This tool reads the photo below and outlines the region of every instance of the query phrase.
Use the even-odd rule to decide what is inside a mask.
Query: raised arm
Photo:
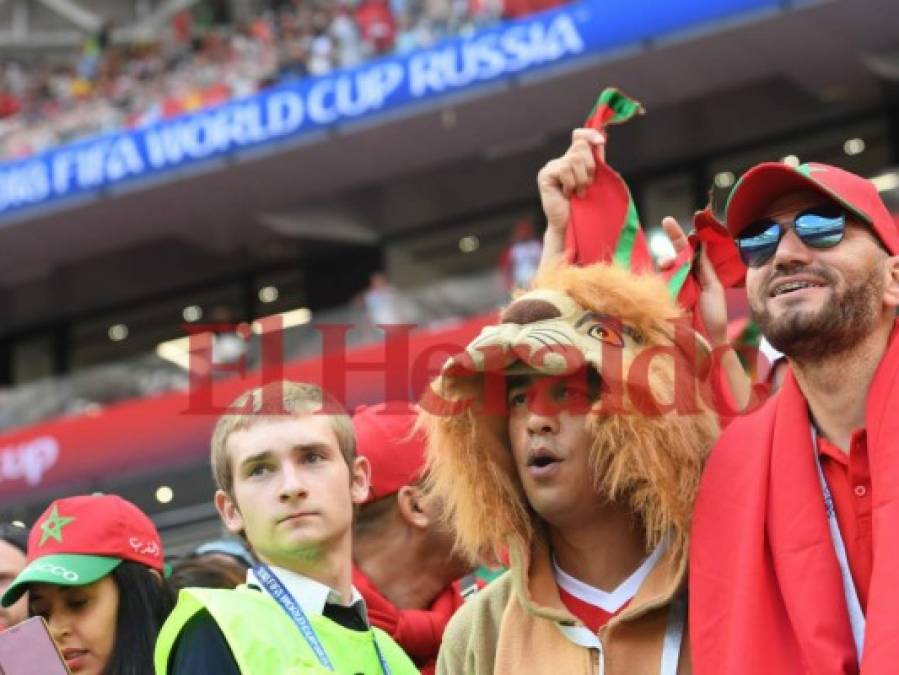
[[[587,128],[574,129],[572,136],[572,143],[564,155],[548,162],[538,173],[537,183],[542,205],[547,222],[540,265],[540,270],[561,260],[564,252],[566,233],[571,211],[570,198],[574,195],[582,195],[593,180],[596,166],[596,153],[604,159],[605,136],[599,131]]]

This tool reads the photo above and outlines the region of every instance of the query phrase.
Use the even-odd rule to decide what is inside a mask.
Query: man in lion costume
[[[449,675],[528,674],[673,675],[690,671],[689,647],[685,635],[685,581],[689,519],[704,457],[718,431],[717,417],[703,402],[696,379],[709,369],[708,347],[671,297],[662,278],[602,263],[584,267],[557,265],[541,272],[531,289],[504,309],[498,325],[485,328],[463,353],[449,360],[422,402],[421,424],[429,436],[430,490],[447,505],[459,547],[474,559],[505,559],[511,569],[461,608],[448,625],[438,662],[438,673]]]

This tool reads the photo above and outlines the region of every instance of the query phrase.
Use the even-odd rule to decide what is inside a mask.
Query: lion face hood
[[[570,375],[588,366],[602,373],[604,345],[619,350],[636,351],[644,340],[639,331],[615,317],[580,305],[569,295],[561,291],[547,288],[531,291],[518,298],[502,312],[500,325],[484,327],[481,334],[467,346],[463,354],[452,359],[444,366],[442,373],[447,378],[466,376],[466,372],[492,372],[507,374],[516,371],[534,371],[548,375]]]
[[[689,519],[703,461],[718,431],[717,419],[698,394],[697,377],[708,369],[708,347],[668,295],[664,282],[654,275],[637,275],[620,267],[602,264],[585,267],[558,267],[536,278],[533,290],[516,299],[502,311],[500,324],[487,327],[463,352],[449,359],[421,403],[420,424],[428,434],[429,487],[444,503],[460,547],[473,557],[494,557],[509,544],[529,545],[541,524],[525,498],[509,448],[505,377],[521,371],[562,377],[588,368],[600,375],[602,394],[586,417],[594,441],[589,453],[596,492],[612,500],[625,500],[644,528],[648,548],[653,549],[666,537],[676,556],[686,556]]]

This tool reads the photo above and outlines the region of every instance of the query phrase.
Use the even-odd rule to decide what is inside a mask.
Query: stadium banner
[[[165,180],[165,174],[213,160],[224,160],[330,128],[419,105],[438,102],[441,98],[543,69],[597,56],[625,47],[700,29],[703,25],[779,9],[783,0],[583,0],[522,19],[506,22],[466,37],[446,40],[429,49],[374,60],[357,67],[279,85],[263,92],[133,130],[106,134],[59,146],[32,157],[0,164],[0,219],[66,199],[95,195],[132,182]]]

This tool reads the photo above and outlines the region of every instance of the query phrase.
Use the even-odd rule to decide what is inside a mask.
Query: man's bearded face
[[[770,308],[765,296],[754,295],[750,297],[751,314],[771,344],[786,355],[799,361],[829,356],[846,352],[871,332],[880,314],[883,280],[879,269],[869,270],[867,274],[845,279],[845,284],[840,284],[834,273],[824,267],[802,268],[802,274],[813,274],[829,285],[828,295],[812,307],[805,307],[798,303],[792,307],[788,306],[779,311]],[[776,274],[783,275],[792,273],[788,268]]]
[[[771,345],[798,362],[824,358],[846,352],[871,333],[883,310],[882,299],[884,288],[882,264],[885,254],[875,237],[861,224],[848,219],[843,241],[831,249],[816,249],[806,246],[791,229],[783,237],[774,256],[760,267],[748,269],[746,287],[752,315]],[[815,193],[795,193],[779,199],[768,208],[765,214],[782,222],[792,222],[796,215],[809,207],[821,204],[823,197]],[[806,287],[785,291],[783,287],[787,281],[802,281]]]

